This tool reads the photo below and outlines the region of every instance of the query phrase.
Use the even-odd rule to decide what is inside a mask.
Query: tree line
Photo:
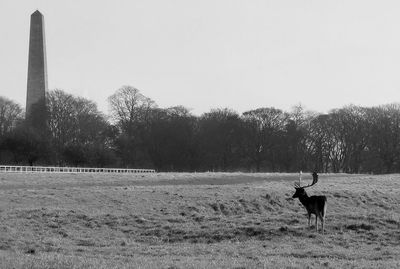
[[[193,115],[190,110],[182,106],[161,108],[152,100],[133,87],[124,85],[108,98],[111,113],[107,116],[100,112],[94,102],[81,97],[77,97],[60,90],[54,90],[47,93],[46,100],[46,125],[42,128],[34,128],[24,120],[22,107],[5,97],[0,97],[0,162],[4,164],[141,168],[153,168],[159,171],[241,171],[264,172],[296,172],[300,170],[314,170],[322,172],[371,173],[400,173],[400,104],[391,104],[375,107],[347,106],[324,114],[306,111],[300,106],[294,107],[290,112],[271,107],[265,107],[247,111],[241,114],[229,109],[213,109],[199,116]]]

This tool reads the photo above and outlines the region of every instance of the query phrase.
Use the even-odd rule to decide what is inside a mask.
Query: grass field
[[[322,193],[328,197],[328,205],[325,236],[307,227],[306,211],[297,200],[293,200],[295,174],[278,174],[204,173],[181,174],[167,173],[140,175],[62,174],[12,174],[2,173],[0,179],[0,268],[210,268],[400,268],[400,175],[373,176],[369,175],[320,175],[320,183],[308,190],[309,195]]]

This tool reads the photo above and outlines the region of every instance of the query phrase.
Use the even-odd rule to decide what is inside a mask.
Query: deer
[[[316,216],[315,223],[315,228],[318,233],[318,218],[320,219],[322,226],[322,234],[324,234],[324,226],[327,207],[327,197],[323,195],[315,196],[308,196],[305,189],[314,185],[318,182],[318,174],[315,172],[312,173],[313,179],[312,183],[306,186],[301,186],[301,175],[298,184],[296,181],[295,186],[296,191],[292,197],[293,198],[298,198],[299,200],[307,210],[308,218],[308,226],[311,227],[311,214],[314,214]]]

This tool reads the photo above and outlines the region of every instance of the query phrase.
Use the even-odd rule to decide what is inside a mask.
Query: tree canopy
[[[138,168],[154,168],[160,171],[237,171],[292,172],[302,170],[315,170],[323,172],[372,173],[394,173],[400,171],[400,104],[395,104],[373,107],[348,106],[333,110],[325,114],[306,111],[300,106],[296,106],[290,111],[285,111],[272,107],[261,107],[240,114],[228,108],[213,109],[199,116],[193,115],[188,108],[181,106],[161,108],[152,100],[132,86],[123,86],[108,98],[111,113],[107,116],[100,112],[95,103],[87,99],[71,95],[62,90],[57,89],[49,92],[46,97],[46,127],[38,131],[23,120],[23,109],[16,103],[4,97],[0,97],[0,159],[1,163],[111,167]]]

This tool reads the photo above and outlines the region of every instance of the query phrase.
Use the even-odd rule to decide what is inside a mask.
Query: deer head
[[[306,193],[304,189],[310,187],[314,185],[318,182],[318,174],[315,172],[314,171],[311,175],[313,176],[313,180],[312,183],[306,186],[301,186],[301,182],[300,181],[295,183],[295,187],[296,191],[292,198],[297,198],[306,195]]]

